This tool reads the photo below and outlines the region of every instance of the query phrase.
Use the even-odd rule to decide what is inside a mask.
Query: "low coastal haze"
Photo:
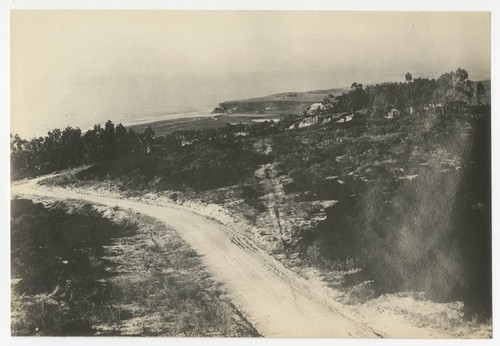
[[[71,126],[86,129],[96,123],[103,123],[108,119],[129,124],[187,113],[191,115],[208,114],[219,102],[289,91],[301,91],[349,86],[354,81],[366,84],[403,79],[406,71],[414,75],[437,78],[443,71],[459,67],[466,68],[472,80],[490,79],[490,47],[489,36],[490,16],[486,13],[382,13],[314,12],[144,11],[11,11],[11,132],[27,136],[44,135],[50,128]]]

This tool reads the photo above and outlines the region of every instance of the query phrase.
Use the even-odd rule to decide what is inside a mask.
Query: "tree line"
[[[411,113],[429,106],[439,107],[443,112],[465,106],[472,105],[475,100],[476,105],[481,105],[481,98],[486,92],[484,85],[480,82],[475,85],[469,78],[468,71],[459,67],[457,70],[442,74],[438,79],[418,78],[414,79],[410,73],[405,74],[405,82],[398,83],[394,82],[371,85],[364,88],[362,84],[353,82],[350,92],[335,97],[331,95],[324,99],[325,113],[353,112],[368,108],[385,111],[391,108],[395,108],[403,112]]]
[[[35,137],[30,139],[23,139],[18,134],[10,136],[11,162],[11,176],[13,180],[45,174],[63,169],[115,159],[127,154],[146,153],[151,150],[155,132],[149,127],[142,133],[136,132],[132,129],[126,129],[122,124],[114,125],[112,121],[107,121],[104,126],[96,125],[82,135],[82,131],[78,128],[67,127],[63,130],[57,129],[48,132],[46,136]]]
[[[273,159],[269,155],[255,152],[250,139],[268,135],[283,130],[282,125],[269,121],[250,125],[244,124],[227,125],[216,129],[188,130],[180,130],[168,135],[155,137],[155,132],[149,127],[142,132],[127,129],[121,124],[115,125],[110,120],[103,126],[97,125],[83,134],[80,129],[68,127],[63,130],[57,129],[48,132],[46,136],[26,140],[17,135],[11,136],[11,176],[13,180],[36,176],[83,165],[93,165],[77,175],[83,179],[119,178],[122,188],[131,188],[146,187],[151,180],[156,180],[158,188],[181,190],[188,189],[203,190],[236,184],[253,175],[258,166]]]

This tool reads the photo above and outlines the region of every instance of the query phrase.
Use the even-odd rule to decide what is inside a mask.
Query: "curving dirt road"
[[[183,239],[199,254],[203,256],[204,263],[217,279],[223,282],[236,306],[264,337],[356,337],[373,338],[381,336],[368,326],[356,321],[323,301],[320,294],[309,287],[306,281],[286,268],[276,260],[259,249],[247,238],[217,222],[189,211],[171,207],[157,206],[130,200],[94,195],[81,194],[68,190],[61,189],[56,192],[37,188],[38,178],[22,184],[12,186],[12,195],[37,196],[58,199],[75,199],[133,210],[155,218],[174,228]]]

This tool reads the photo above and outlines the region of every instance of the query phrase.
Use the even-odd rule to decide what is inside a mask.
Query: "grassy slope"
[[[191,336],[257,336],[256,332],[239,314],[229,301],[218,284],[212,280],[203,268],[197,255],[171,230],[151,219],[138,215],[132,215],[113,208],[96,208],[77,202],[52,204],[50,208],[24,200],[12,200],[12,260],[13,266],[12,335],[96,335]]]

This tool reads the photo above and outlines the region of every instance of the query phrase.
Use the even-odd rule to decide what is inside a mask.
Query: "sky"
[[[85,129],[98,122],[102,123],[108,119],[126,124],[140,118],[157,116],[172,112],[186,112],[201,108],[209,109],[224,101],[260,96],[278,92],[314,90],[348,86],[355,81],[365,84],[403,80],[407,71],[415,76],[436,78],[441,74],[461,67],[466,69],[473,80],[490,79],[490,18],[488,13],[460,12],[315,12],[147,11],[82,11],[26,10],[11,12],[11,58],[11,132],[25,136],[42,135],[53,127],[78,126]]]

